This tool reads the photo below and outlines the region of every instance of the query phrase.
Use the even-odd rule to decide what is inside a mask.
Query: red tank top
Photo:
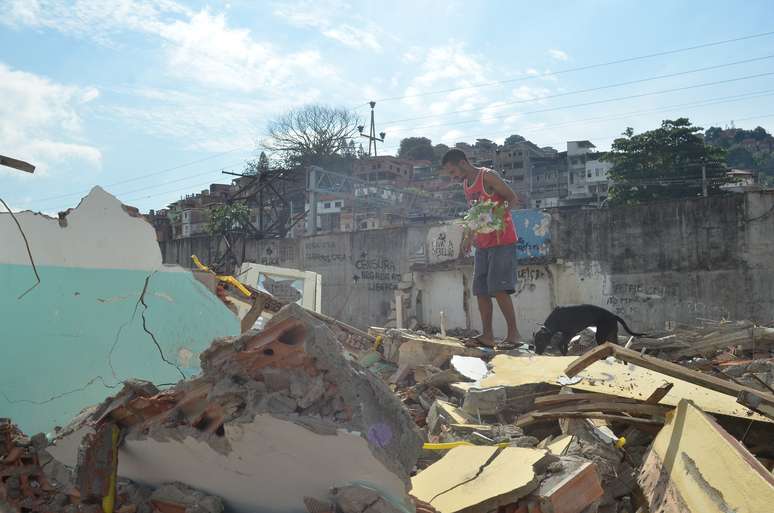
[[[485,248],[515,244],[518,240],[510,209],[507,209],[504,218],[504,229],[500,231],[496,232],[481,234],[476,234],[474,240],[476,247],[481,248]],[[506,200],[496,192],[490,195],[486,190],[483,181],[485,173],[490,170],[485,169],[481,169],[473,184],[469,187],[467,179],[463,181],[464,192],[470,206],[473,202],[491,200],[497,203],[502,203]]]

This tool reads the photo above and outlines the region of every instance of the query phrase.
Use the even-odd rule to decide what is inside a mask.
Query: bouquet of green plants
[[[483,234],[502,231],[505,227],[505,216],[508,206],[504,203],[499,203],[489,200],[474,203],[463,218],[462,223],[466,228],[475,233],[479,234]]]

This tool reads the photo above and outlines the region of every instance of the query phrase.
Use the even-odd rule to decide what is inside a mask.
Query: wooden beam
[[[593,412],[578,412],[556,411],[550,411],[548,412],[533,412],[518,418],[514,425],[518,427],[524,427],[541,421],[565,418],[576,418],[599,419],[616,422],[645,425],[663,425],[664,421],[634,417]]]
[[[659,387],[647,398],[645,402],[649,404],[658,404],[669,392],[673,388],[674,384],[670,382],[667,382]]]
[[[611,412],[615,413],[620,412],[634,415],[653,416],[658,416],[663,417],[667,412],[674,408],[668,406],[651,404],[627,402],[604,401],[604,402],[581,403],[575,404],[564,404],[559,406],[553,410],[549,409],[538,409],[542,411],[583,412]]]
[[[572,377],[578,374],[578,373],[597,361],[602,360],[613,355],[613,352],[615,345],[608,342],[597,346],[581,355],[566,368],[565,373],[568,377]]]
[[[540,407],[579,402],[590,401],[610,400],[619,402],[636,403],[641,402],[635,399],[631,399],[607,394],[587,393],[574,393],[570,394],[557,394],[541,397],[537,397],[534,402],[535,406],[541,406]]]
[[[654,357],[641,355],[635,351],[629,350],[610,343],[606,343],[593,349],[580,357],[570,364],[565,371],[566,376],[573,377],[596,361],[613,355],[618,359],[640,367],[698,385],[737,398],[737,402],[743,405],[771,418],[774,411],[774,395],[731,382]]]
[[[12,168],[26,172],[33,173],[35,169],[35,166],[24,161],[0,155],[0,165]]]

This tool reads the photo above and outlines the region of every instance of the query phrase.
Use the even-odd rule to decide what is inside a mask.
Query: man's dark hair
[[[444,166],[448,163],[457,164],[462,161],[469,162],[465,154],[461,149],[454,148],[447,151],[442,157],[441,166]]]

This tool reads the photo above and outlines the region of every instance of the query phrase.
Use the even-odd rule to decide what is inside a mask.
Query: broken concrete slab
[[[487,388],[469,388],[465,394],[463,405],[463,410],[472,415],[495,415],[506,409],[508,402],[507,392],[505,387],[489,387]]]
[[[442,400],[436,400],[428,411],[427,420],[428,434],[435,435],[441,431],[441,424],[451,425],[454,424],[458,425],[471,424],[475,422],[474,418],[452,404]]]
[[[198,356],[216,336],[239,335],[239,320],[188,271],[180,267],[164,265],[154,229],[146,220],[131,213],[121,202],[97,186],[61,220],[30,212],[15,214],[27,238],[41,283],[20,298],[36,279],[24,242],[9,214],[0,214],[0,308],[6,318],[15,320],[5,326],[3,356],[0,362],[0,412],[12,418],[25,432],[46,432],[58,425],[64,425],[82,409],[107,397],[124,379],[139,378],[158,383],[170,383],[199,372]]]
[[[709,412],[766,422],[772,421],[737,403],[735,398],[676,378],[670,378],[664,375],[638,366],[607,360],[602,360],[594,363],[581,372],[568,386],[574,390],[607,394],[643,401],[647,400],[655,390],[668,381],[675,384],[658,404],[674,406],[683,398],[692,400],[702,409]],[[558,385],[559,381],[568,365],[575,361],[575,357],[540,356],[522,357],[514,357],[506,355],[497,355],[490,363],[492,373],[481,381],[481,387],[519,387],[527,384],[544,383]],[[454,385],[461,389],[470,387],[463,383]]]
[[[422,439],[410,416],[385,383],[350,359],[329,328],[298,305],[289,305],[274,316],[263,331],[217,341],[201,355],[203,375],[149,398],[137,393],[127,402],[107,401],[118,408],[82,419],[50,451],[63,462],[72,465],[72,438],[83,437],[84,430],[95,429],[96,418],[120,423],[126,437],[119,452],[119,475],[152,487],[174,480],[223,499],[229,511],[302,511],[304,497],[323,498],[330,489],[357,481],[378,490],[382,496],[407,504],[408,477],[421,451]],[[278,379],[278,370],[289,379]]]
[[[639,483],[651,511],[670,513],[759,513],[771,510],[774,499],[774,476],[762,465],[736,440],[727,433],[709,416],[689,401],[682,400],[654,441],[651,449],[647,454],[638,478]]]
[[[450,360],[454,355],[476,357],[481,357],[486,354],[481,349],[466,347],[460,340],[453,338],[433,338],[422,336],[405,331],[398,330],[400,343],[398,351],[398,366],[412,369],[418,365],[430,364],[438,366]]]
[[[539,476],[551,462],[557,459],[544,450],[508,447],[501,450],[495,447],[461,446],[450,450],[442,459],[429,467],[412,479],[412,494],[420,499],[429,503],[442,513],[452,513],[463,512],[467,513],[491,511],[501,506],[513,503],[538,488],[540,481]]]

